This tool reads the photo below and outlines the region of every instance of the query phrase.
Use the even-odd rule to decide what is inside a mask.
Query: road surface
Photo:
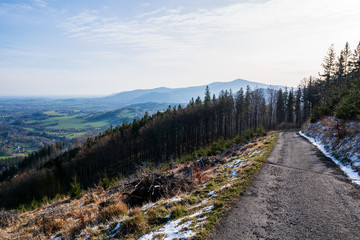
[[[295,131],[289,131],[279,133],[278,143],[274,148],[267,161],[253,183],[248,188],[245,193],[233,207],[217,227],[211,239],[296,239],[343,239],[360,240],[360,186],[350,182],[342,172],[339,167],[326,157],[313,145]]]

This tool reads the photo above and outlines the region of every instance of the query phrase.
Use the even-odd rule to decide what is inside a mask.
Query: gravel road
[[[360,186],[350,182],[342,172],[339,167],[326,157],[313,145],[294,131],[279,133],[278,143],[274,148],[267,161],[253,183],[248,188],[245,193],[224,218],[217,227],[211,239],[317,239],[339,239],[360,240]]]

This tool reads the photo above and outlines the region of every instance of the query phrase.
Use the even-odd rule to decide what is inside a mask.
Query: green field
[[[121,117],[119,118],[123,117],[134,118],[138,116],[139,115],[135,112],[128,109],[123,109],[118,115],[117,113],[117,117]]]
[[[65,116],[66,114],[65,113],[61,113],[54,111],[46,111],[42,113],[45,114],[49,116]]]
[[[65,116],[55,117],[51,117],[43,121],[44,126],[46,126],[46,129],[55,129],[62,130],[75,129],[80,130],[78,129],[95,128],[100,128],[109,125],[109,123],[105,121],[91,122],[87,122],[82,118],[78,118],[80,117],[79,115],[75,115],[71,116],[67,115]],[[47,125],[52,125],[50,126]]]

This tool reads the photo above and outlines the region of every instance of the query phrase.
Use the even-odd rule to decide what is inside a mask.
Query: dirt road
[[[217,227],[216,231],[210,239],[316,239],[360,239],[360,186],[349,182],[339,168],[331,160],[327,158],[314,146],[294,131],[280,133],[278,142],[256,179],[247,189],[244,196],[237,202]]]

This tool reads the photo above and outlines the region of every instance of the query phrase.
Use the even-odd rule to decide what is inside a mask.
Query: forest
[[[245,136],[249,138],[256,129],[279,129],[298,128],[309,119],[313,122],[327,115],[334,115],[343,120],[355,119],[360,120],[360,44],[352,51],[347,42],[344,48],[337,57],[333,46],[330,47],[322,65],[323,70],[319,77],[304,78],[297,89],[289,88],[280,89],[270,88],[266,90],[246,88],[220,92],[217,97],[211,94],[211,90],[207,87],[203,98],[191,99],[187,106],[170,107],[165,111],[150,115],[146,113],[143,117],[134,120],[130,123],[125,122],[121,125],[109,128],[102,133],[86,140],[84,144],[70,149],[63,144],[58,143],[47,147],[26,157],[18,165],[2,169],[0,176],[0,206],[7,208],[15,208],[22,204],[28,203],[34,200],[40,200],[45,197],[52,198],[57,194],[65,194],[69,192],[72,180],[75,176],[83,189],[92,187],[100,181],[104,175],[113,178],[120,176],[127,176],[134,173],[142,166],[158,166],[169,161],[175,161],[192,153],[194,160],[197,156],[193,154],[197,149],[207,146],[214,142],[232,138],[236,136],[245,140]],[[209,153],[216,155],[216,151]]]

